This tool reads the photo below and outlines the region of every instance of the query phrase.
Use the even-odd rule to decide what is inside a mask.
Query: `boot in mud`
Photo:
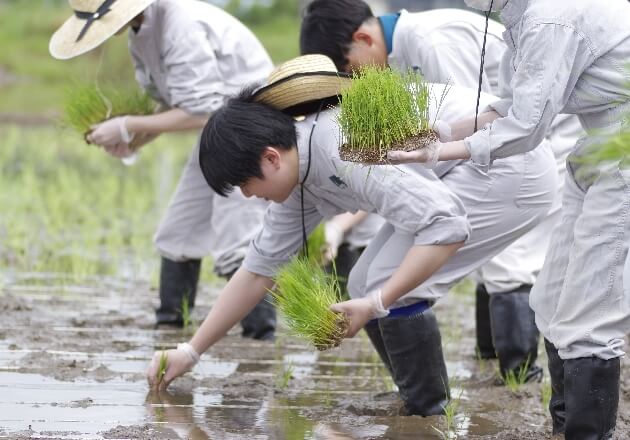
[[[270,295],[266,295],[241,321],[242,332],[240,336],[257,340],[272,341],[275,339],[276,319],[276,310]],[[224,276],[229,281],[236,272],[236,271]]]
[[[447,372],[441,345],[441,337],[436,318],[432,310],[428,309],[423,312],[408,316],[387,317],[377,320],[383,344],[390,362],[393,379],[399,390],[401,397],[405,404],[407,415],[419,415],[423,416],[442,415],[450,397]]]
[[[536,365],[539,333],[535,323],[533,310],[529,307],[529,295],[532,285],[524,285],[510,292],[494,294],[490,296],[489,304],[494,346],[498,357],[501,375],[504,380],[509,373],[523,382],[542,381],[542,368]]]
[[[550,374],[552,393],[549,403],[549,409],[552,420],[553,430],[553,435],[564,434],[565,430],[565,423],[566,417],[564,393],[564,360],[561,359],[555,346],[546,339],[544,341],[548,359],[548,366]]]
[[[607,440],[612,438],[615,429],[619,397],[620,375],[620,358],[605,360],[595,357],[568,359],[564,361],[564,377],[566,417],[565,428],[565,439],[570,440]]]
[[[159,294],[161,303],[159,308],[156,311],[156,327],[163,325],[179,327],[183,327],[182,306],[185,297],[188,301],[189,312],[193,310],[201,266],[201,260],[197,259],[178,262],[162,257],[161,262]]]
[[[375,319],[368,322],[364,328],[372,344],[378,353],[380,358],[385,365],[390,374],[393,375],[390,361],[383,341],[379,325],[379,320]]]
[[[497,357],[493,343],[491,321],[490,317],[489,302],[490,297],[485,287],[481,282],[476,287],[475,313],[476,321],[476,337],[477,343],[476,350],[476,354],[479,359],[494,359]]]

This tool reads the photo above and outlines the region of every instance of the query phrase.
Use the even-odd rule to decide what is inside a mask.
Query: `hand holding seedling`
[[[177,349],[173,350],[161,351],[155,352],[146,374],[150,386],[157,389],[165,390],[172,381],[176,378],[191,370],[195,366],[199,359],[199,355],[190,351],[186,346],[188,344],[179,344]]]
[[[382,302],[380,289],[369,293],[365,297],[353,299],[339,303],[331,305],[331,310],[340,313],[344,313],[350,322],[345,337],[350,338],[354,336],[360,330],[372,319],[385,317],[389,314],[388,310],[384,309]]]
[[[91,143],[102,146],[112,155],[114,151],[118,154],[122,154],[126,148],[129,152],[129,156],[131,152],[128,145],[132,140],[134,135],[128,132],[126,125],[127,116],[118,116],[104,121],[100,123],[91,126],[91,131],[86,135],[86,140]],[[121,144],[125,148],[118,148]]]

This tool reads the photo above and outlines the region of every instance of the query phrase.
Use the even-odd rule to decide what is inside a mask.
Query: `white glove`
[[[415,163],[419,163],[426,168],[433,169],[436,165],[439,159],[439,154],[442,147],[443,143],[438,140],[424,147],[409,152],[401,151],[389,151],[387,157],[389,161],[394,164]]]
[[[115,117],[93,126],[91,131],[87,136],[87,140],[92,143],[108,148],[112,148],[120,144],[128,144],[133,140],[134,134],[128,132],[126,125],[127,116],[121,116],[119,117]]]
[[[325,233],[326,247],[323,251],[323,257],[325,262],[329,262],[334,260],[338,253],[338,247],[342,244],[344,236],[343,230],[335,223],[334,219],[326,222],[324,226]]]
[[[178,345],[176,350],[168,350],[164,352],[160,351],[155,353],[146,373],[149,384],[153,387],[158,387],[165,390],[171,381],[189,371],[199,362],[200,356],[189,343],[182,343]],[[163,378],[159,379],[159,366],[162,356],[166,356],[166,371]]]
[[[369,292],[366,296],[372,305],[373,318],[381,318],[385,317],[389,315],[389,310],[384,308],[382,301],[382,291],[379,289]]]

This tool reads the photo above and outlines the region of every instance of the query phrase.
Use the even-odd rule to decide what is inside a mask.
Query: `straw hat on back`
[[[74,15],[67,20],[53,35],[50,41],[49,50],[52,56],[59,59],[68,59],[84,53],[98,46],[113,35],[156,0],[68,0],[71,7],[74,11]]]
[[[277,109],[294,116],[316,112],[321,102],[336,104],[342,91],[349,87],[351,82],[351,76],[345,73],[338,72],[334,62],[326,56],[317,54],[297,57],[280,65],[271,73],[265,86],[256,91],[253,97],[255,101],[267,104]]]

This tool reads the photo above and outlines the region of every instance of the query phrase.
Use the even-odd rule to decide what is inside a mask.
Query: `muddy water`
[[[190,336],[183,331],[151,329],[156,294],[149,286],[108,279],[87,279],[77,284],[65,284],[55,277],[32,277],[27,274],[3,279],[0,304],[0,438],[93,439],[440,439],[447,430],[445,418],[400,417],[401,404],[385,371],[365,336],[346,341],[338,349],[320,353],[281,331],[276,342],[258,342],[239,338],[238,328],[204,355],[194,372],[174,382],[166,393],[150,393],[142,374],[155,348],[171,347]],[[459,406],[451,428],[451,438],[536,439],[549,438],[550,427],[542,401],[542,385],[528,384],[515,394],[494,384],[496,364],[474,360],[474,325],[471,295],[454,294],[436,308],[440,320],[452,389]],[[622,394],[617,438],[629,438],[630,373],[624,364]],[[217,292],[218,286],[205,286],[194,315],[201,320]]]

